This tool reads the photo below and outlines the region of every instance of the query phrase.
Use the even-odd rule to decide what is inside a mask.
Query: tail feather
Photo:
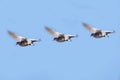
[[[31,41],[35,42],[40,42],[42,40],[40,39],[36,39]]]
[[[115,33],[117,31],[113,30],[112,33]]]
[[[74,38],[79,36],[78,35],[71,35],[70,38]]]
[[[114,30],[110,32],[106,32],[107,34],[114,33],[115,33],[115,30]]]

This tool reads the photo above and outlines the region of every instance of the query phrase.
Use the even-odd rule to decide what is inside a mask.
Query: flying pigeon
[[[106,31],[95,28],[85,23],[83,23],[83,26],[92,32],[91,36],[95,37],[96,38],[109,37],[108,34],[116,32],[114,30],[112,31]]]
[[[19,42],[16,42],[16,45],[18,45],[22,47],[29,46],[34,46],[33,42],[34,43],[35,42],[39,42],[41,40],[39,39],[29,39],[18,35],[13,32],[9,31],[8,30],[8,34],[17,40]]]
[[[78,35],[71,35],[67,34],[67,35],[56,31],[48,27],[45,27],[45,28],[48,32],[54,36],[55,36],[54,39],[55,41],[60,42],[71,41],[71,37],[72,38],[78,37]]]

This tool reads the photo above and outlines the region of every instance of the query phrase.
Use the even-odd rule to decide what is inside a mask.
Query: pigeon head
[[[57,40],[56,36],[53,40]]]
[[[91,36],[94,36],[94,33],[92,33]]]
[[[20,43],[21,42],[16,42],[16,45],[19,45]]]

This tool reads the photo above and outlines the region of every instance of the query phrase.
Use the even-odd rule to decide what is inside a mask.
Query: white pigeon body
[[[74,38],[78,36],[76,35],[68,35],[55,31],[52,29],[48,27],[45,27],[46,30],[51,34],[55,36],[54,39],[55,41],[60,42],[71,41],[71,38]]]
[[[9,31],[8,30],[9,35],[16,39],[18,42],[16,42],[16,45],[22,46],[22,47],[35,45],[32,43],[36,42],[39,42],[41,40],[39,39],[29,39],[18,35],[13,32]]]
[[[91,26],[85,23],[83,23],[83,26],[92,32],[91,36],[95,37],[96,38],[108,37],[108,34],[116,32],[114,30],[112,31],[107,31],[98,29]]]

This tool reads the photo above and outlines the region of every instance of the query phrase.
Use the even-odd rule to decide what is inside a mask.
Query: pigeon
[[[18,45],[22,47],[29,46],[34,46],[33,42],[34,43],[35,42],[39,42],[41,40],[39,39],[29,39],[18,35],[13,32],[9,31],[8,30],[8,34],[17,40],[19,42],[16,42],[16,45]]]
[[[45,28],[48,32],[54,36],[55,36],[53,40],[58,41],[56,42],[60,42],[71,41],[71,37],[72,38],[78,37],[78,35],[74,35],[64,34],[56,31],[48,27],[45,27]]]
[[[91,26],[89,24],[83,23],[83,26],[92,32],[91,37],[92,35],[95,39],[96,38],[109,37],[108,34],[116,32],[114,30],[112,31],[107,31],[98,29]]]

